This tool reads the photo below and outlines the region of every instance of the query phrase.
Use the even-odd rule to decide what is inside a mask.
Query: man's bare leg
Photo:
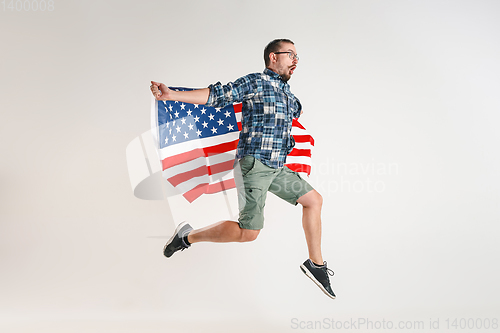
[[[302,222],[308,248],[309,254],[309,258],[316,264],[321,265],[323,264],[323,260],[321,252],[321,211],[323,199],[321,195],[316,190],[312,190],[300,197],[297,201],[299,203],[303,206],[303,215]]]
[[[297,202],[303,205],[303,227],[309,252],[309,259],[304,262],[300,267],[304,274],[312,280],[326,295],[332,299],[337,298],[331,287],[329,279],[329,275],[333,275],[333,271],[329,269],[323,261],[321,253],[321,217],[322,197],[317,191],[313,190],[300,197]]]
[[[195,230],[186,222],[179,224],[176,229],[174,234],[165,245],[163,251],[164,255],[169,258],[176,252],[189,248],[191,244],[199,242],[249,242],[255,240],[259,234],[260,230],[241,229],[236,221],[225,220],[200,229]]]
[[[255,240],[259,234],[260,230],[241,229],[236,221],[222,221],[203,228],[191,231],[188,236],[188,240],[190,243],[203,242],[203,241],[210,242],[247,242]]]

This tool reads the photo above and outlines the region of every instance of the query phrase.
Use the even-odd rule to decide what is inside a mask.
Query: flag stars
[[[206,105],[185,103],[181,101],[167,101],[164,103],[165,117],[168,113],[166,124],[164,128],[164,145],[169,146],[202,138],[220,135],[225,133],[239,131],[235,123],[234,114],[232,109],[207,107]],[[178,103],[177,107],[174,103]],[[216,114],[220,112],[220,116]]]

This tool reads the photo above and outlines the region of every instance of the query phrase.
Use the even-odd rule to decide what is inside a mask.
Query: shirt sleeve
[[[294,111],[293,117],[295,118],[299,118],[301,114],[302,108],[301,104],[299,100],[300,99],[295,98],[297,105],[297,106]]]
[[[234,103],[239,103],[248,98],[254,95],[257,90],[257,84],[256,79],[251,76],[253,75],[247,75],[225,85],[218,82],[209,86],[210,92],[208,100],[206,104],[207,106],[221,108]]]

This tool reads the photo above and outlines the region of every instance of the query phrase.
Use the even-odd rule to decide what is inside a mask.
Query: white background
[[[499,159],[498,148],[500,53],[500,3],[496,1],[165,1],[55,1],[53,11],[10,10],[8,0],[0,8],[0,330],[11,332],[295,332],[294,322],[306,327],[307,321],[366,319],[376,321],[409,322],[439,320],[439,329],[448,332],[446,318],[473,318],[476,322],[499,317]],[[205,87],[218,81],[225,83],[248,73],[263,71],[263,47],[275,37],[294,40],[301,61],[289,84],[305,108],[301,121],[316,139],[310,183],[323,195],[323,249],[325,259],[336,274],[331,280],[338,299],[330,300],[298,270],[307,255],[301,224],[301,210],[270,196],[266,206],[266,227],[255,242],[243,244],[199,244],[167,260],[162,254],[165,237],[173,232],[167,201],[144,201],[133,197],[124,153],[128,143],[150,127],[150,79],[176,86]],[[195,226],[208,225],[203,213],[212,207],[201,204]]]

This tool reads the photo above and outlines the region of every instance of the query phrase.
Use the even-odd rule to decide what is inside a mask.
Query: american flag
[[[241,103],[219,108],[208,107],[203,105],[192,104],[175,101],[155,101],[156,120],[158,130],[159,152],[164,178],[183,194],[188,201],[192,202],[203,194],[213,194],[235,187],[233,168],[239,135],[241,128],[242,108]],[[295,171],[310,174],[311,168],[311,150],[314,145],[314,140],[296,118],[292,124],[292,135],[297,143],[287,158],[286,166]],[[185,88],[170,88],[176,90],[192,90]]]

